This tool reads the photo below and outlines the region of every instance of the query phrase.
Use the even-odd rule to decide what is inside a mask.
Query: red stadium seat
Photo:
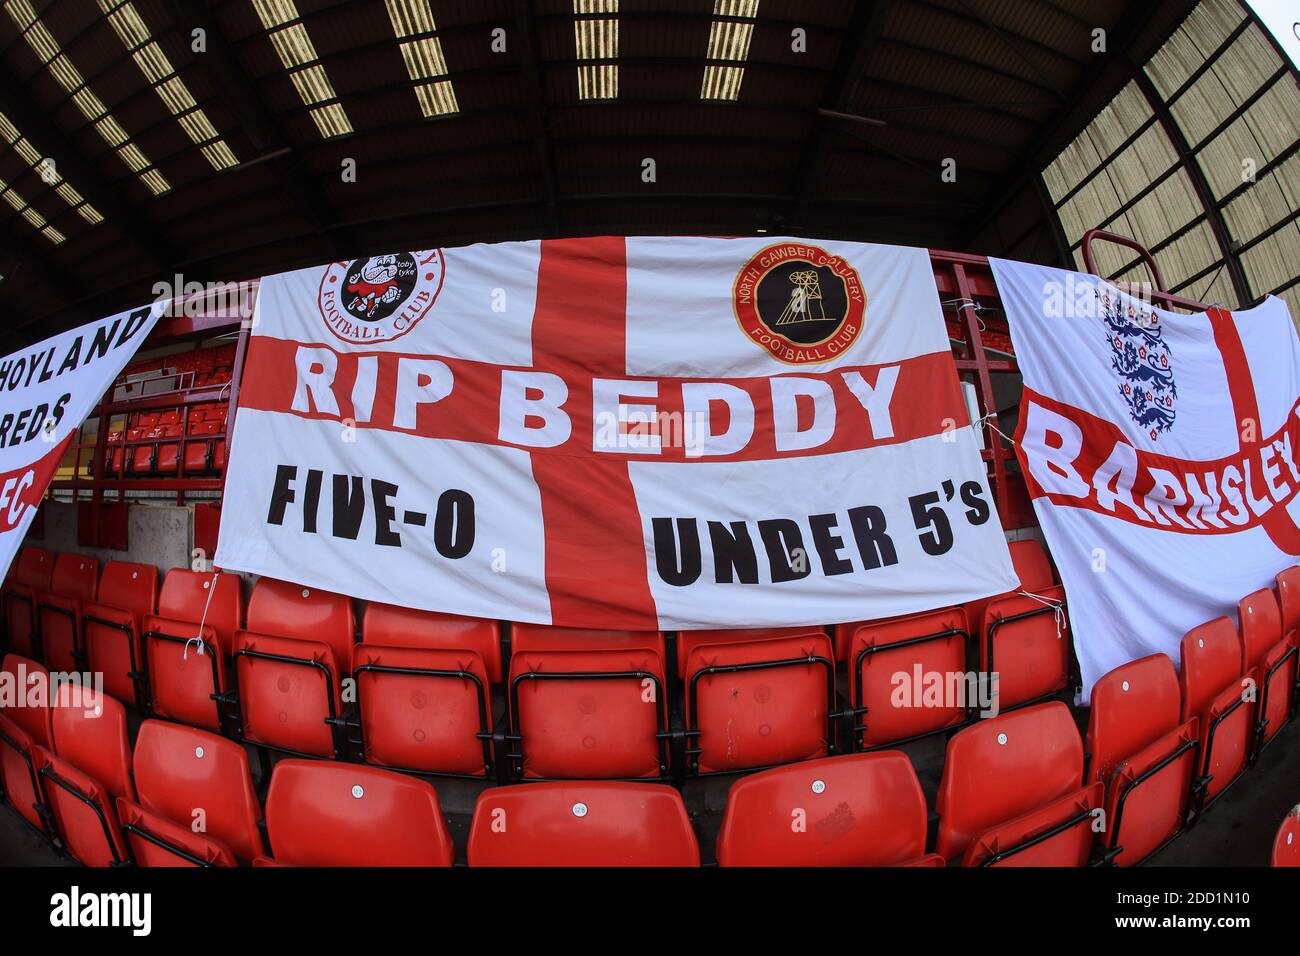
[[[82,605],[81,624],[89,671],[103,673],[105,691],[121,701],[133,701],[142,711],[145,706],[143,661],[140,636],[144,619],[155,614],[157,607],[157,570],[151,565],[113,561],[105,565],[99,584],[97,602]]]
[[[50,747],[49,724],[49,710],[52,703],[52,689],[49,670],[36,661],[11,653],[5,656],[0,664],[0,670],[9,675],[8,679],[17,692],[26,695],[20,706],[4,707],[0,712],[12,721],[38,745],[46,748]]]
[[[158,603],[158,615],[145,618],[143,639],[154,715],[217,731],[221,730],[222,710],[219,698],[226,690],[225,661],[243,617],[242,585],[237,574],[198,572],[176,567],[166,573]]]
[[[520,624],[513,627],[510,673],[510,739],[517,747],[512,756],[524,778],[649,778],[666,776],[668,761],[668,722],[662,636],[657,632],[603,632]]]
[[[1255,749],[1262,749],[1289,720],[1293,707],[1299,649],[1284,637],[1279,603],[1272,589],[1264,588],[1246,596],[1238,605],[1238,616],[1246,671],[1254,671],[1259,684]]]
[[[51,578],[50,588],[37,594],[38,625],[46,664],[51,670],[63,672],[79,671],[85,669],[85,656],[78,625],[83,603],[95,601],[98,579],[98,562],[95,558],[71,553],[62,553],[57,556]]]
[[[1198,746],[1198,725],[1196,717],[1182,723],[1179,682],[1170,658],[1158,653],[1118,667],[1101,677],[1093,687],[1086,743],[1088,758],[1088,781],[1105,785],[1109,826],[1104,838],[1108,858],[1118,866],[1139,864],[1181,831],[1186,821]]]
[[[265,577],[256,584],[248,605],[247,629],[237,634],[233,656],[236,664],[243,738],[249,742],[296,754],[329,757],[340,752],[338,722],[342,712],[341,677],[350,664],[356,624],[352,600],[346,596]]]
[[[987,674],[998,674],[994,685],[1000,709],[1004,710],[1049,696],[1066,687],[1069,679],[1070,645],[1067,618],[1058,608],[1064,605],[1065,593],[1056,583],[1046,552],[1038,541],[1030,539],[1008,543],[1008,547],[1020,585],[1016,590],[1002,595],[970,602],[966,605],[967,619],[977,638],[981,669]]]
[[[274,861],[297,866],[451,866],[454,846],[444,822],[436,790],[427,782],[397,773],[360,765],[286,758],[275,765],[266,804],[266,823]]]
[[[251,780],[247,754],[242,745],[199,729],[157,720],[145,720],[140,727],[134,754],[135,779],[140,800],[122,820],[138,862],[148,865],[235,865],[235,858],[249,861],[266,853],[259,827],[261,811]]]
[[[1068,686],[1071,643],[1067,618],[1064,612],[1065,596],[1063,588],[1055,587],[1026,589],[1026,593],[992,599],[984,607],[980,627],[980,662],[983,673],[994,675],[993,686],[999,708],[1004,710],[1052,695]]]
[[[1271,865],[1275,867],[1300,867],[1300,805],[1297,805],[1287,814],[1277,832],[1272,850]]]
[[[1220,617],[1189,630],[1182,639],[1180,681],[1183,705],[1182,721],[1199,718],[1200,750],[1199,777],[1195,785],[1198,812],[1213,801],[1246,769],[1255,735],[1255,704],[1247,699],[1243,667],[1243,645],[1229,617]]]
[[[1020,582],[1019,588],[1005,594],[969,602],[965,605],[968,621],[973,628],[981,625],[984,617],[984,610],[989,602],[1000,597],[1010,597],[1022,590],[1041,594],[1044,590],[1054,587],[1056,583],[1053,570],[1043,545],[1034,538],[1007,543],[1014,570]]]
[[[583,866],[694,867],[699,865],[698,844],[680,794],[671,787],[653,783],[601,781],[531,783],[485,790],[478,797],[468,842],[469,866]]]
[[[67,854],[83,865],[95,867],[121,864],[130,858],[116,813],[117,798],[134,799],[135,789],[131,774],[131,759],[124,707],[116,700],[86,687],[64,684],[59,687],[57,703],[51,710],[51,735],[53,751],[41,754],[39,773],[50,813]]]
[[[818,630],[802,634],[736,643],[697,645],[690,649],[685,671],[688,752],[694,772],[703,774],[764,767],[829,755],[833,742],[832,722],[836,716],[833,653],[829,637]]]
[[[41,658],[41,653],[37,625],[36,596],[40,592],[49,590],[54,561],[53,553],[41,548],[23,547],[16,558],[0,598],[3,602],[8,651],[32,659]]]
[[[919,685],[916,689],[919,696],[929,675],[938,675],[946,688],[949,676],[972,673],[968,661],[969,636],[964,608],[953,607],[879,621],[837,626],[836,633],[849,632],[845,648],[852,704],[858,718],[854,730],[854,748],[869,749],[930,734],[964,723],[970,710],[978,707],[978,698],[968,692],[981,690],[963,682],[964,702],[941,695],[937,701],[921,696],[919,706],[896,707],[894,700],[897,694],[896,674],[903,673]]]
[[[721,866],[909,866],[925,856],[927,818],[925,798],[909,758],[900,751],[880,751],[808,761],[757,773],[735,782],[728,793],[725,814],[717,840],[717,859]]]
[[[358,721],[366,763],[422,772],[484,776],[492,769],[492,702],[489,684],[501,681],[501,639],[495,622],[371,603],[363,619],[363,642],[352,649],[352,672],[356,681]]]
[[[1294,565],[1278,573],[1276,577],[1276,588],[1280,611],[1284,637],[1295,644],[1300,640],[1300,636],[1296,633],[1300,628],[1300,566]]]
[[[1024,839],[1017,848],[999,839],[1000,863],[1020,852],[1032,851],[1035,865],[1071,865],[1077,863],[1077,828],[1091,830],[1091,819],[1076,812],[1074,800],[1061,801],[1077,793],[1082,783],[1083,748],[1069,708],[1059,702],[1048,702],[983,720],[960,731],[949,740],[937,802],[940,819],[936,851],[950,861],[964,856],[971,845],[991,830],[1036,811],[1056,810],[1033,821],[1044,832],[1060,828],[1053,836],[1036,844]]]
[[[13,710],[0,711],[0,786],[5,798],[32,827],[45,834],[48,828],[40,809],[45,803],[39,775],[42,748],[25,730],[9,718]]]
[[[50,747],[54,754],[104,785],[111,794],[134,799],[136,794],[132,768],[132,757],[124,707],[119,701],[88,686],[62,683],[58,687],[56,700],[50,710]]]

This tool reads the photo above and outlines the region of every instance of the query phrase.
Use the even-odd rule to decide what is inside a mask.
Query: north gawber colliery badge
[[[738,324],[745,335],[781,362],[799,365],[826,362],[838,356],[855,342],[863,329],[866,298],[859,273],[843,259],[820,247],[794,242],[771,245],[753,256],[738,273],[733,286],[733,306]]]

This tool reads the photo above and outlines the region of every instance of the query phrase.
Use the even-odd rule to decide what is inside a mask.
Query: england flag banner
[[[804,625],[868,619],[945,606],[1013,589],[1014,574],[954,365],[926,250],[809,240],[604,237],[417,250],[329,264],[262,279],[236,417],[215,564],[382,602],[472,616],[582,627],[637,629]]]
[[[0,359],[0,573],[6,574],[46,491],[83,420],[95,406],[153,328],[167,303],[163,302],[128,311],[58,334]]]
[[[1024,380],[1016,449],[1041,527],[1062,577],[1086,696],[1101,675],[1128,661],[1162,651],[1178,664],[1180,639],[1193,626],[1225,614],[1235,618],[1237,601],[1254,590],[1272,585],[1277,572],[1295,563],[1299,553],[1300,425],[1300,342],[1285,303],[1273,296],[1250,310],[1231,312],[1217,307],[1196,315],[1164,311],[1093,276],[996,259],[991,261]]]

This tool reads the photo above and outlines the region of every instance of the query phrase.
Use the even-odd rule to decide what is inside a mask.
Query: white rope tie
[[[1062,638],[1066,624],[1064,606],[1062,602],[1058,601],[1021,589],[1018,593],[1052,608],[1056,626],[1058,640]]]
[[[991,427],[1003,438],[1012,445],[1016,444],[1015,440],[1001,430],[997,425],[998,415],[996,412],[990,412],[977,420],[976,425],[980,427],[987,425]]]
[[[195,643],[197,647],[197,653],[200,657],[204,654],[203,631],[206,622],[206,618],[215,590],[219,572],[214,571],[213,576],[208,588],[209,592],[205,604],[196,635],[188,639],[185,643],[183,653],[183,661],[188,659],[188,648],[191,643]]]

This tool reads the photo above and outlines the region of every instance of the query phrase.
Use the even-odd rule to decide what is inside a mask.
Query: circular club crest
[[[322,317],[333,333],[343,341],[356,344],[368,344],[396,339],[412,329],[432,307],[441,289],[444,277],[444,258],[441,249],[388,254],[329,264],[321,282],[318,303]]]
[[[826,362],[841,354],[858,339],[864,324],[866,297],[858,272],[843,259],[819,247],[795,242],[772,245],[755,254],[740,270],[733,285],[733,306],[738,324],[746,336],[781,362],[798,365]]]

